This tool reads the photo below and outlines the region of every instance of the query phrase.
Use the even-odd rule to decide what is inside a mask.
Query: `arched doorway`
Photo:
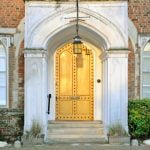
[[[39,3],[28,6],[25,38],[25,111],[25,125],[24,129],[26,130],[30,128],[32,124],[32,119],[37,120],[43,125],[43,133],[46,133],[47,129],[47,120],[55,120],[56,116],[55,103],[56,96],[55,85],[55,53],[58,48],[65,43],[72,41],[75,35],[75,23],[65,19],[63,16],[69,17],[75,15],[75,10],[70,3],[62,5],[56,10],[50,3],[45,5]],[[127,81],[128,61],[128,38],[127,19],[127,15],[124,15],[120,23],[116,22],[116,17],[120,17],[119,15],[114,17],[110,15],[110,7],[114,8],[114,5],[110,4],[106,8],[106,13],[101,13],[104,11],[99,11],[103,8],[101,3],[96,3],[99,9],[95,9],[95,5],[88,4],[83,3],[83,8],[80,9],[80,16],[88,16],[89,14],[90,18],[83,21],[79,21],[80,35],[84,41],[93,45],[99,50],[99,53],[94,54],[94,92],[94,120],[103,120],[105,127],[113,123],[120,121],[127,130],[127,97],[128,95],[127,90],[128,86]],[[50,116],[47,117],[47,94],[52,94]],[[42,12],[51,10],[52,11],[42,15],[37,19],[32,18],[37,11],[33,11],[35,7]],[[113,12],[126,12],[126,5],[122,4],[116,5],[117,9],[113,10]],[[35,62],[37,65],[38,74],[35,76],[32,74]],[[37,77],[39,78],[36,80],[38,86],[35,88],[33,84],[34,80],[32,80]],[[39,94],[38,98],[32,96],[34,92]],[[100,79],[100,70],[103,70],[103,75]],[[103,81],[99,84],[97,83],[98,79]],[[103,96],[99,95],[100,91],[103,91]],[[29,15],[32,11],[33,15]],[[96,13],[95,10],[98,10]]]
[[[83,51],[82,55],[77,55],[73,54],[72,46],[72,42],[68,41],[68,43],[64,43],[63,45],[59,46],[55,49],[52,50],[54,51],[48,51],[50,52],[48,58],[48,93],[52,94],[50,105],[50,113],[48,117],[49,120],[98,120],[102,120],[102,104],[102,83],[102,73],[103,75],[102,68],[102,62],[101,58],[102,50],[87,42],[83,41],[84,45],[83,47]],[[79,112],[85,115],[77,116],[76,115],[76,119],[72,116],[65,116],[59,116],[63,118],[57,118],[57,114],[58,112],[56,107],[57,103],[56,98],[58,101],[60,94],[58,90],[58,89],[61,79],[62,81],[61,83],[65,82],[66,86],[66,89],[61,89],[63,93],[66,90],[66,93],[61,95],[62,98],[68,98],[68,101],[73,104],[73,101],[77,101],[75,103],[76,106],[78,99],[79,101],[78,106],[83,108],[86,101],[84,103],[84,99],[91,100],[91,101],[87,102],[88,106],[86,106],[84,110],[79,109],[83,112]],[[78,77],[75,79],[79,78],[81,80],[75,82],[74,85],[70,86],[68,84],[73,81],[66,81],[65,77],[64,77],[60,79],[58,75],[63,74],[63,76],[67,76],[69,71],[77,70],[77,67],[79,67],[78,71]],[[75,67],[69,68],[68,58],[64,58],[66,59],[66,64],[63,64],[64,60],[63,59],[60,63],[60,54],[65,55],[61,52],[63,52],[71,57],[76,57],[72,59],[74,59],[74,63]],[[73,88],[75,88],[75,92],[72,92],[73,95],[65,95],[68,91],[68,87]],[[90,55],[86,55],[86,49],[90,50]],[[62,73],[58,73],[59,70],[60,72],[60,66],[67,69],[62,69]],[[89,74],[89,79],[87,80],[87,75],[89,70],[93,71]],[[66,107],[70,107],[64,104],[63,109],[69,109]],[[81,87],[77,87],[77,85],[75,85],[77,82],[82,84],[79,86]],[[81,67],[84,66],[87,68],[85,70]],[[84,113],[88,113],[87,112],[91,114],[89,116]],[[77,93],[78,88],[82,89]],[[80,60],[77,65],[77,59]],[[86,109],[87,107],[91,108],[87,110]],[[85,59],[87,62],[89,63],[85,63]],[[85,93],[88,92],[91,91],[91,93]],[[67,112],[61,112],[64,113],[69,113]],[[72,76],[74,76],[75,75],[73,73]],[[90,85],[87,85],[88,83],[89,82]],[[78,113],[77,110],[76,110],[76,113]],[[84,63],[83,65],[83,61],[84,59]],[[76,72],[75,76],[77,76]],[[88,90],[86,89],[88,86]],[[82,100],[82,104],[81,106],[81,102]],[[100,82],[96,82],[99,81],[100,79]],[[91,63],[91,65],[88,64]]]
[[[74,54],[73,51],[73,44],[70,43],[58,49],[56,53],[56,59],[55,65],[56,65],[55,69],[56,87],[56,120],[93,120],[93,109],[94,101],[93,103],[94,97],[93,91],[94,89],[94,76],[93,55],[92,51],[88,49],[87,48],[87,47],[83,45],[82,48],[82,54]]]

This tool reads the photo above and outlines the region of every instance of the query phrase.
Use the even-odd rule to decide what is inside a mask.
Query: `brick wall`
[[[18,108],[19,108],[23,109],[24,107],[24,52],[23,54],[24,48],[24,42],[23,40],[20,46],[20,49],[18,59]]]
[[[0,0],[0,27],[4,27],[13,28],[17,27],[20,21],[24,16],[24,12],[25,8],[24,4],[24,0]]]
[[[23,125],[24,123],[23,110],[15,109],[0,109],[0,142],[1,140],[4,141],[2,140],[6,141],[5,140],[9,142],[13,142],[21,137],[23,133]]]
[[[14,76],[15,62],[15,55],[16,47],[15,46],[11,46],[9,49],[9,108],[12,108],[13,102],[13,86]]]
[[[130,98],[130,99],[135,97],[135,56],[133,47],[130,38],[129,41],[129,51],[130,51],[128,59],[128,98]]]
[[[15,55],[16,51],[16,47],[12,45],[9,49],[9,108],[13,108],[13,102],[14,100],[17,101],[17,108],[22,109],[24,108],[24,52],[23,54],[24,46],[24,41],[23,41],[20,46],[18,58],[18,99],[14,99],[13,96],[14,86],[15,82],[14,84],[14,78],[16,78],[15,74],[14,70],[15,71],[17,62]]]
[[[131,19],[138,30],[138,32],[143,33],[150,33],[150,0],[127,0],[129,1],[128,4],[129,18]]]
[[[24,0],[0,0],[0,28],[17,28],[22,18],[24,18],[24,14],[25,9]],[[17,64],[17,60],[14,60],[17,58],[15,55],[16,51],[16,47],[15,46],[11,46],[9,49],[9,108],[11,108],[13,107],[13,103],[14,101],[19,102],[18,106],[19,108],[23,108],[23,102],[22,102],[24,97],[22,96],[23,90],[23,81],[22,81],[24,77],[23,74],[23,68],[22,71],[20,66],[19,65],[18,74],[19,78],[18,83],[18,99],[14,99],[13,95],[14,89],[14,70],[18,71],[17,70],[16,65]],[[24,61],[23,55],[19,55],[18,58],[18,64],[19,63],[24,67],[23,61]],[[20,49],[22,52],[23,47],[21,47]]]

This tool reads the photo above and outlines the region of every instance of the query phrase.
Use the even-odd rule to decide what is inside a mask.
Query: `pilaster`
[[[30,130],[31,127],[33,122],[34,121],[38,122],[41,126],[44,134],[46,134],[47,122],[47,113],[46,115],[47,107],[47,59],[47,53],[45,50],[39,49],[27,49],[24,54],[25,58],[25,120],[24,131]]]
[[[103,78],[104,84],[103,93],[104,103],[103,101],[104,107],[104,114],[103,118],[105,126],[106,127],[108,127],[110,125],[118,122],[122,124],[127,131],[128,129],[128,107],[127,109],[128,105],[128,55],[129,51],[125,50],[110,50],[103,53]]]

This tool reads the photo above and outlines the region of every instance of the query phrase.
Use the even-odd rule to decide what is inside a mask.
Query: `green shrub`
[[[128,109],[128,113],[129,113],[128,117],[129,129],[129,133],[131,136],[131,138],[143,139],[150,138],[150,99],[143,99],[141,100],[129,100]]]

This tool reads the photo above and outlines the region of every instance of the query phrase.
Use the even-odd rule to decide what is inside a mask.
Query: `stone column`
[[[103,119],[105,127],[107,128],[108,126],[117,122],[120,122],[127,131],[128,129],[128,51],[126,50],[109,50],[108,52],[107,50],[103,56],[103,99],[103,110],[104,114]]]
[[[24,103],[25,111],[25,118],[24,131],[26,131],[30,130],[31,127],[33,122],[34,121],[38,122],[41,125],[43,134],[46,134],[47,124],[47,80],[47,68],[46,51],[44,50],[40,50],[34,49],[36,50],[25,50],[25,105]]]

